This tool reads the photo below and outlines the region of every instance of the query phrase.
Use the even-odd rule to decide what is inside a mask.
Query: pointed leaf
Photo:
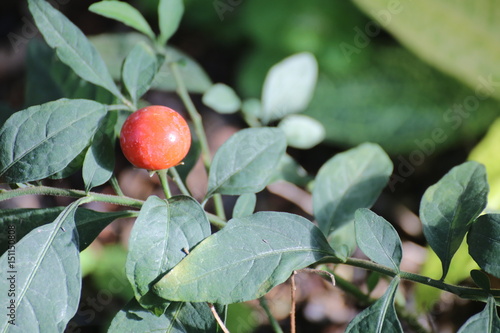
[[[8,119],[0,130],[0,179],[6,182],[26,182],[45,178],[65,168],[88,144],[96,130],[100,120],[106,113],[105,107],[101,104],[87,100],[75,100],[62,99],[33,107],[17,112]]]
[[[255,209],[257,197],[254,193],[248,193],[242,195],[238,198],[234,207],[232,216],[233,218],[237,218],[244,217],[252,215]]]
[[[264,123],[279,119],[290,113],[296,113],[306,109],[313,95],[318,73],[318,66],[315,57],[310,53],[299,53],[285,59],[271,68],[268,73],[264,83],[262,95],[262,104],[263,110],[262,119]]]
[[[471,270],[470,275],[476,285],[486,291],[490,291],[491,286],[489,278],[487,274],[479,270]]]
[[[274,212],[259,212],[249,217],[232,219],[226,227],[201,242],[191,253],[160,280],[153,288],[154,292],[166,299],[178,301],[208,302],[226,304],[251,300],[262,296],[275,286],[285,281],[293,271],[310,265],[326,257],[333,257],[340,261],[318,228],[306,219],[293,214]],[[224,275],[224,283],[219,279]]]
[[[115,163],[115,152],[114,148],[115,140],[115,133],[114,128],[117,121],[117,112],[109,112],[105,117],[102,122],[93,138],[92,143],[87,152],[83,163],[82,174],[85,185],[85,188],[87,192],[94,187],[99,186],[107,182],[112,177]]]
[[[14,318],[17,331],[28,332],[62,332],[77,310],[80,298],[81,278],[78,245],[78,237],[75,226],[74,215],[79,204],[88,198],[83,198],[73,203],[63,210],[54,222],[40,227],[32,231],[18,243],[10,248],[0,259],[0,289],[3,295],[0,299],[1,309],[15,308]],[[0,332],[7,332],[14,328],[8,321],[9,317],[4,315],[0,320]],[[13,289],[13,294],[8,294],[8,289]]]
[[[141,306],[136,299],[132,299],[122,310],[120,310],[114,318],[107,333],[139,332],[144,333],[164,332],[175,333],[213,333],[217,332],[217,325],[211,311],[206,303],[186,303],[176,302],[169,305],[165,313],[158,317]]]
[[[15,242],[19,241],[30,232],[36,228],[51,222],[63,211],[64,207],[52,207],[54,208],[30,209],[8,209],[0,210],[0,230],[15,229]],[[123,211],[103,213],[82,208],[77,208],[75,216],[75,222],[77,227],[79,239],[79,250],[82,251],[91,243],[106,226],[116,219],[130,216],[129,212]],[[9,238],[13,236],[8,233],[0,233],[0,256],[7,250]]]
[[[443,272],[442,279],[447,275],[448,269],[453,256],[460,246],[471,224],[486,206],[488,190],[484,165],[470,161],[462,164],[452,169],[434,185],[428,188],[424,194],[420,206],[420,215],[423,225],[423,231],[428,243],[441,260]]]
[[[400,279],[396,276],[391,282],[388,289],[383,296],[372,305],[359,314],[351,321],[346,329],[345,333],[364,333],[368,332],[373,333],[391,333],[393,332],[404,333],[395,310],[394,303],[394,299],[396,294]]]
[[[355,215],[355,230],[357,243],[361,250],[372,260],[377,263],[391,268],[398,272],[402,256],[402,244],[398,234],[392,225],[383,218],[374,213],[368,209],[358,209]]]
[[[393,169],[392,162],[384,151],[377,144],[366,143],[342,153],[337,154],[323,165],[317,175],[313,192],[313,201],[314,213],[321,230],[328,236],[335,229],[353,220],[355,212],[358,208],[369,208],[373,205],[388,181]]]
[[[469,253],[479,266],[487,272],[497,277],[500,277],[500,264],[497,259],[500,257],[500,214],[487,214],[479,217],[473,224],[467,236],[467,242],[469,246]]]
[[[271,183],[281,180],[303,187],[309,184],[313,179],[302,166],[289,155],[288,154],[284,154],[275,170],[272,178],[270,182]]]
[[[98,50],[101,54],[112,75],[116,80],[120,79],[122,69],[121,65],[127,54],[140,42],[149,42],[148,38],[138,33],[133,32],[129,33],[124,33],[102,34],[95,36],[89,37],[92,43]],[[168,46],[164,50],[169,56],[169,60],[179,62],[178,69],[187,89],[191,92],[198,93],[204,93],[212,84],[210,79],[201,66],[189,56],[175,48]],[[175,91],[177,88],[177,84],[169,66],[169,62],[164,62],[158,72],[152,85],[153,88],[164,91]]]
[[[184,5],[182,0],[160,0],[158,9],[160,34],[159,39],[159,44],[162,45],[166,44],[168,40],[176,31],[182,18],[184,11]]]
[[[132,230],[129,242],[129,253],[127,258],[126,269],[127,276],[134,290],[136,298],[144,306],[155,308],[155,302],[152,296],[144,297],[149,291],[152,284],[156,282],[159,277],[177,264],[186,254],[190,249],[210,234],[210,224],[202,208],[194,199],[184,196],[175,197],[166,201],[154,196],[150,196],[143,206]]]
[[[237,195],[245,193],[255,193],[261,191],[270,181],[274,171],[285,152],[286,146],[286,140],[284,134],[280,129],[272,128],[253,128],[239,131],[235,134],[219,148],[215,155],[209,172],[208,197],[216,193],[232,195]]]
[[[463,326],[459,329],[458,333],[475,333],[479,332],[484,333],[496,333],[500,332],[500,320],[497,313],[496,304],[494,297],[490,296],[486,305],[484,309],[479,313],[469,318]]]
[[[128,55],[124,62],[122,74],[122,79],[126,88],[130,95],[134,104],[136,104],[139,98],[148,91],[159,68],[159,65],[154,51],[145,43],[138,43]]]
[[[229,114],[237,112],[241,106],[241,101],[232,88],[224,84],[220,83],[216,83],[208,90],[207,90],[203,96],[202,101],[205,105],[222,114]]]
[[[90,11],[108,18],[116,20],[141,32],[148,36],[152,40],[156,39],[154,33],[149,25],[140,12],[129,4],[125,2],[110,0],[112,1],[103,1],[92,4],[89,8]]]
[[[62,62],[69,66],[83,79],[107,89],[109,91],[118,97],[122,96],[116,85],[110,75],[102,59],[94,47],[80,30],[62,14],[51,6],[47,1],[33,0],[28,0],[29,8],[35,20],[37,26],[47,42],[51,47],[56,49],[58,55]]]

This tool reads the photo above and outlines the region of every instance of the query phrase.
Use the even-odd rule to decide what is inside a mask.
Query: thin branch
[[[217,322],[223,331],[225,333],[230,333],[230,332],[227,328],[224,323],[221,319],[215,308],[213,304],[209,303],[206,304],[208,304],[211,311]]]

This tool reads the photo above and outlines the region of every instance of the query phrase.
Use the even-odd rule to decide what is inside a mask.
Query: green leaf
[[[497,277],[500,277],[500,264],[498,261],[500,254],[500,214],[487,214],[479,217],[473,224],[467,236],[467,242],[469,246],[469,252],[473,259],[477,262],[479,266],[487,272]]]
[[[325,137],[325,130],[323,125],[318,121],[308,116],[302,115],[288,115],[280,121],[278,127],[284,131],[287,139],[287,144],[291,147],[302,149],[310,149],[323,141]]]
[[[397,316],[394,305],[394,300],[398,286],[400,281],[399,277],[395,277],[391,282],[383,297],[378,300],[372,305],[359,314],[351,321],[346,329],[346,333],[356,332],[363,333],[369,332],[372,333],[382,333],[403,332],[403,330]]]
[[[490,291],[491,286],[489,278],[487,274],[479,270],[471,270],[470,275],[476,285],[486,291]]]
[[[318,73],[318,67],[315,57],[310,53],[304,52],[289,57],[272,67],[269,71],[265,80],[262,93],[262,103],[263,111],[262,118],[264,123],[279,119],[290,113],[296,113],[306,109],[313,95]]]
[[[105,104],[113,104],[115,99],[113,95],[105,89],[84,80],[77,75],[70,67],[65,64],[57,57],[56,52],[41,39],[35,38],[28,43],[26,58],[26,71],[25,106],[31,106],[41,104],[62,98],[81,99],[90,99]]]
[[[184,11],[184,5],[182,0],[160,0],[158,8],[159,20],[160,35],[158,39],[160,45],[165,45],[170,38],[177,30],[183,15]]]
[[[252,215],[255,209],[257,197],[254,193],[247,193],[242,195],[238,198],[234,207],[232,217],[235,218],[239,218],[246,217]]]
[[[241,107],[241,101],[232,88],[224,84],[220,83],[216,83],[206,91],[202,98],[202,101],[205,105],[222,114],[229,114],[237,112]]]
[[[74,215],[79,204],[87,197],[74,202],[64,209],[54,222],[40,227],[32,231],[18,243],[7,251],[0,259],[0,289],[5,293],[0,299],[0,304],[3,310],[14,307],[14,318],[10,318],[5,315],[0,320],[0,332],[14,331],[31,332],[62,332],[77,310],[80,298],[81,280],[78,245],[78,237],[75,226]],[[14,294],[7,295],[7,290],[11,289],[11,284],[15,284]],[[9,319],[14,319],[16,326],[10,326]]]
[[[84,159],[82,173],[85,186],[87,192],[94,187],[104,184],[112,177],[115,163],[115,151],[114,147],[115,143],[115,133],[114,129],[118,117],[116,112],[108,112],[98,130],[94,136],[91,146],[87,151]]]
[[[126,270],[127,276],[134,290],[136,299],[144,306],[151,309],[160,308],[154,311],[163,312],[162,304],[154,300],[153,294],[145,297],[150,290],[151,285],[157,281],[160,276],[175,266],[186,254],[190,249],[210,234],[210,224],[201,206],[191,197],[183,196],[174,197],[166,201],[154,196],[150,196],[143,206],[131,232],[129,243],[129,253],[127,259]]]
[[[384,151],[376,144],[366,143],[342,153],[336,155],[325,163],[319,170],[313,191],[313,202],[314,214],[322,231],[327,235],[344,224],[354,219],[355,211],[359,208],[370,208],[374,203],[387,183],[392,172],[393,166],[391,161]]]
[[[89,8],[90,11],[105,17],[116,20],[137,30],[148,36],[151,40],[155,40],[155,35],[151,28],[140,12],[129,4],[125,2],[117,1],[111,1],[103,1],[92,4]]]
[[[479,332],[483,333],[496,333],[500,332],[500,320],[497,313],[496,304],[494,297],[490,296],[486,305],[483,311],[469,318],[463,326],[459,329],[458,333],[475,333]]]
[[[398,234],[392,225],[383,218],[374,213],[368,209],[363,208],[356,211],[355,216],[355,230],[357,243],[361,250],[372,260],[377,263],[391,268],[398,272],[402,257],[402,244]]]
[[[121,94],[109,73],[107,68],[99,54],[81,31],[62,14],[51,6],[47,1],[33,0],[28,0],[29,8],[35,20],[37,26],[40,31],[49,45],[56,50],[60,60],[72,68],[75,73],[85,80],[103,87],[119,98],[122,98]]]
[[[127,54],[135,47],[137,43],[144,42],[148,43],[150,41],[145,36],[137,33],[116,33],[112,34],[103,34],[89,38],[93,44],[101,54],[112,75],[116,80],[120,79],[122,69],[121,65]],[[165,50],[169,57],[169,61],[176,61],[180,63],[179,68],[179,72],[189,91],[195,93],[203,93],[210,88],[212,84],[210,79],[201,66],[190,57],[175,48],[167,46]],[[167,62],[164,62],[153,81],[152,88],[164,91],[175,91],[177,88],[177,84]]]
[[[8,119],[0,130],[0,179],[6,182],[24,182],[42,179],[62,170],[86,147],[96,130],[100,120],[106,113],[104,105],[88,100],[75,100],[61,99],[56,101],[33,107],[17,112]]]
[[[499,39],[500,25],[498,19],[498,12],[491,7],[492,3],[488,0],[458,3],[450,0],[425,0],[416,2],[398,3],[387,0],[354,0],[357,5],[381,24],[401,42],[423,59],[444,72],[464,82],[478,91],[478,96],[487,96],[492,94],[496,97],[500,98],[500,91],[497,82],[500,77],[500,70],[497,65],[500,54]],[[424,23],[421,18],[426,18]]]
[[[286,140],[284,134],[280,129],[272,128],[252,128],[242,130],[238,132],[231,137],[219,148],[214,157],[209,174],[207,198],[216,193],[232,195],[238,195],[246,193],[255,193],[263,190],[270,181],[274,171],[285,152],[286,146]]]
[[[251,300],[262,296],[275,286],[285,281],[293,271],[310,265],[326,257],[333,257],[340,261],[318,228],[306,219],[293,214],[276,212],[259,212],[249,217],[230,220],[226,227],[201,242],[191,253],[160,280],[153,288],[154,292],[164,299],[199,302],[203,301],[226,304]],[[224,283],[219,279],[224,275]]]
[[[352,220],[335,229],[331,232],[327,238],[330,245],[334,250],[338,252],[347,257],[351,256],[355,251],[357,249],[357,245],[355,229],[354,220]]]
[[[299,186],[305,186],[313,179],[302,166],[297,163],[290,155],[284,154],[280,160],[279,164],[275,169],[274,174],[270,182],[273,183],[277,181],[282,180],[292,183]]]
[[[138,43],[130,52],[124,61],[122,77],[124,84],[132,99],[133,105],[137,104],[138,99],[147,92],[151,85],[153,80],[157,73],[159,68],[155,52],[145,43]]]
[[[66,167],[58,172],[55,173],[50,176],[49,179],[62,179],[67,178],[74,174],[79,170],[81,170],[85,159],[86,154],[89,148],[88,146],[81,151],[79,155],[72,160]]]
[[[63,211],[64,207],[52,207],[54,208],[31,209],[6,209],[0,210],[0,230],[15,229],[15,242],[20,241],[23,237],[36,228],[51,222]],[[82,251],[89,246],[103,229],[113,221],[119,218],[129,217],[131,213],[123,211],[103,213],[82,208],[78,208],[74,216],[79,238],[79,249]],[[10,233],[0,233],[0,256],[7,250]]]
[[[175,333],[213,333],[217,332],[217,325],[211,311],[206,303],[183,303],[179,302],[171,303],[166,310],[166,312],[159,317],[144,308],[138,303],[136,299],[132,299],[113,319],[107,333],[139,332],[144,333],[164,332]]]
[[[452,169],[434,185],[428,188],[424,194],[420,206],[420,215],[423,225],[423,231],[428,243],[441,260],[443,272],[442,281],[446,277],[451,260],[453,256],[460,246],[471,224],[486,206],[488,190],[484,165],[470,161],[462,164]]]

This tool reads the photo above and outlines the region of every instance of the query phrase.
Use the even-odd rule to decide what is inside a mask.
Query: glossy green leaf
[[[77,310],[80,298],[81,280],[78,245],[78,237],[75,226],[74,215],[79,203],[87,198],[74,202],[64,209],[52,223],[40,227],[32,231],[13,247],[9,248],[0,259],[0,289],[3,293],[0,304],[3,310],[14,307],[14,318],[3,315],[0,320],[0,332],[62,332]],[[15,319],[15,326],[10,326],[9,319]],[[13,289],[14,294],[7,295],[8,288]],[[11,288],[11,283],[16,287]]]
[[[56,49],[58,55],[62,62],[71,67],[75,73],[85,80],[100,86],[108,90],[116,96],[121,98],[121,94],[109,73],[108,69],[99,54],[81,31],[62,14],[51,6],[47,1],[33,0],[28,0],[29,8],[35,20],[37,26],[47,42],[51,47]]]
[[[497,277],[500,277],[500,263],[497,261],[500,256],[500,214],[487,214],[479,217],[473,224],[467,236],[467,242],[469,246],[469,253],[482,269],[491,274]]]
[[[206,303],[186,303],[176,302],[169,305],[164,314],[157,316],[144,308],[138,303],[136,299],[132,299],[113,319],[107,333],[139,332],[144,333],[162,332],[177,333],[213,333],[217,332],[217,325],[211,311]]]
[[[51,208],[31,209],[6,209],[0,210],[0,230],[15,229],[15,242],[20,241],[23,237],[36,228],[54,221],[64,208],[62,207],[55,207]],[[104,228],[113,221],[119,218],[131,216],[129,212],[120,211],[103,213],[82,208],[78,208],[74,216],[79,238],[79,248],[81,252],[92,242]],[[0,233],[0,256],[7,250],[9,238],[9,233]]]
[[[157,73],[159,66],[155,52],[145,43],[138,43],[125,58],[123,66],[122,77],[123,82],[132,99],[132,103],[136,104],[138,100],[143,94],[147,92],[151,85],[153,80]]]
[[[112,77],[118,80],[121,74],[121,65],[126,56],[135,46],[138,42],[149,42],[146,36],[136,33],[116,33],[112,34],[103,34],[91,37],[90,40],[101,54],[111,73]],[[180,63],[179,70],[181,76],[188,90],[195,93],[203,93],[210,88],[212,84],[210,79],[201,66],[190,57],[173,47],[167,46],[165,50],[169,56],[169,61],[176,61]],[[152,88],[165,91],[175,91],[177,88],[177,84],[167,62],[165,62],[159,70],[152,84]]]
[[[368,209],[363,208],[356,211],[355,216],[355,230],[357,243],[361,250],[372,260],[377,263],[391,268],[398,272],[402,257],[402,244],[398,234],[393,226],[383,218],[374,213]]]
[[[94,187],[104,184],[112,177],[115,164],[115,133],[114,129],[117,121],[117,112],[109,112],[103,120],[92,140],[92,143],[86,153],[85,158],[83,163],[82,174],[85,185],[85,188],[87,192]]]
[[[184,11],[184,4],[182,0],[160,0],[158,8],[159,21],[160,35],[158,38],[160,45],[165,45],[170,37],[175,33],[178,28],[180,22],[182,18]]]
[[[240,218],[249,216],[253,214],[255,209],[257,198],[257,196],[253,193],[247,193],[242,195],[238,198],[234,207],[232,217],[235,218]]]
[[[325,163],[319,170],[313,191],[313,202],[314,214],[322,231],[327,235],[337,228],[354,219],[355,211],[359,208],[370,208],[374,203],[387,183],[392,172],[393,166],[391,161],[387,155],[378,145],[367,143],[336,155]]]
[[[497,60],[500,56],[500,25],[498,8],[490,0],[482,0],[458,3],[451,0],[425,0],[414,2],[394,2],[390,0],[354,0],[357,5],[376,20],[402,43],[423,59],[441,70],[468,84],[472,89],[476,89],[478,96],[483,96],[493,95],[500,99],[500,91],[497,87],[500,76],[500,70],[497,65]]]
[[[131,232],[129,243],[129,253],[127,258],[126,269],[127,276],[134,290],[136,298],[143,306],[163,313],[162,302],[155,300],[153,295],[146,296],[150,290],[151,285],[157,281],[159,277],[177,264],[186,254],[190,249],[210,234],[210,224],[202,208],[194,199],[184,196],[174,197],[166,201],[154,196],[150,196],[143,206]]]
[[[154,285],[153,290],[161,297],[171,300],[220,303],[227,304],[255,299],[267,293],[270,289],[286,280],[294,270],[306,267],[326,257],[332,257],[340,262],[319,229],[306,219],[293,214],[276,212],[259,212],[249,217],[230,220],[226,227],[201,242],[190,254]],[[219,279],[224,275],[224,283]]]
[[[220,83],[216,83],[206,91],[202,98],[202,101],[205,105],[222,114],[229,114],[237,112],[241,106],[241,101],[232,88],[224,84]]]
[[[272,128],[252,128],[242,130],[230,137],[218,150],[215,155],[209,172],[208,189],[207,197],[216,193],[232,195],[238,195],[246,193],[255,193],[263,190],[270,181],[274,171],[285,152],[286,146],[286,140],[284,134],[280,129]]]
[[[394,300],[400,280],[398,277],[394,277],[384,295],[372,305],[359,314],[351,321],[346,329],[345,333],[364,333],[368,332],[373,333],[391,333],[393,332],[404,333],[395,310],[394,304]]]
[[[497,313],[497,309],[495,300],[491,295],[484,309],[479,313],[469,318],[463,326],[459,329],[458,333],[496,333],[500,332],[500,320]]]
[[[45,103],[62,98],[81,99],[90,99],[105,104],[113,104],[115,97],[105,89],[82,79],[68,66],[61,61],[57,56],[56,51],[41,39],[35,38],[28,43],[26,58],[26,73],[25,104],[27,107]]]
[[[318,121],[308,116],[302,115],[288,115],[280,121],[278,127],[284,131],[287,139],[287,144],[291,147],[302,149],[310,149],[323,141],[325,137],[325,130],[323,125]]]
[[[141,32],[148,36],[152,40],[156,39],[154,33],[149,25],[140,12],[129,4],[125,2],[110,0],[112,1],[103,1],[92,4],[89,8],[90,11],[108,18],[116,20]]]
[[[260,116],[265,123],[282,118],[288,114],[300,112],[306,109],[313,95],[318,73],[318,66],[315,57],[310,53],[299,53],[285,59],[271,68],[268,73],[264,83],[262,94],[262,108],[263,114]]]
[[[89,143],[98,126],[100,119],[107,113],[104,105],[88,100],[75,100],[61,99],[56,101],[33,107],[20,111],[11,116],[0,130],[0,179],[6,182],[25,182],[45,178],[65,168]]]
[[[486,206],[488,190],[484,165],[470,161],[453,168],[434,185],[428,188],[424,194],[420,206],[420,215],[423,225],[423,231],[428,243],[441,260],[443,272],[442,279],[446,277],[451,260],[456,251],[457,251],[472,223]]]

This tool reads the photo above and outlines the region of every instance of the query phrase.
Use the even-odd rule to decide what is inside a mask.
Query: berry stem
[[[158,170],[156,173],[158,174],[166,199],[168,199],[172,197],[168,182],[167,175],[167,170],[169,169],[165,169],[161,170]]]
[[[182,193],[183,194],[187,196],[191,196],[191,194],[185,185],[175,167],[173,167],[169,169],[169,171],[174,181],[178,186],[180,190]]]
[[[125,196],[122,190],[119,185],[118,181],[114,173],[110,180],[110,182],[114,190],[117,195],[123,197]]]

